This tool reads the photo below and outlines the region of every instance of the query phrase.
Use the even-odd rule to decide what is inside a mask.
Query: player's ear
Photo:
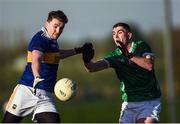
[[[47,20],[44,24],[45,27],[47,28],[49,24],[49,22]]]
[[[130,32],[128,32],[128,38],[131,39],[132,37],[132,33]]]

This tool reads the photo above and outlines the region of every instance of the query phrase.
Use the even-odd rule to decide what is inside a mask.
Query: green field
[[[56,101],[56,105],[58,106],[58,110],[60,111],[61,119],[62,122],[66,123],[70,123],[74,122],[78,123],[82,122],[86,123],[87,122],[91,123],[96,122],[118,122],[119,116],[120,105],[120,101],[107,101],[109,100],[104,101],[100,100],[82,101],[78,101],[70,100],[72,101],[64,102]],[[31,119],[31,115],[25,118],[24,118],[22,122],[32,122]],[[1,112],[1,118],[2,116],[2,110]]]
[[[61,121],[64,123],[118,123],[119,116],[121,104],[121,101],[119,100],[105,100],[101,99],[91,100],[85,100],[79,101],[72,99],[71,101],[65,102],[56,101],[56,105],[58,106],[58,110],[60,111],[61,115]],[[160,122],[165,123],[165,122],[169,122],[168,117],[167,108],[166,110],[167,106],[168,105],[164,104],[162,106],[161,118]],[[26,123],[32,122],[31,119],[31,115],[25,118],[24,118],[22,122]],[[1,117],[2,119],[2,110],[0,115]],[[177,115],[179,115],[180,114],[178,111]],[[180,120],[177,120],[177,122],[180,122]],[[180,107],[176,108],[179,109],[180,109]],[[178,103],[179,105],[180,103],[180,102]],[[163,103],[165,103],[164,101]]]

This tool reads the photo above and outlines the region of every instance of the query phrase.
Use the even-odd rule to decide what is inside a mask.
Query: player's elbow
[[[152,71],[153,69],[153,64],[148,64],[147,63],[146,68],[148,71]]]
[[[96,71],[92,68],[88,67],[86,67],[86,71],[92,73],[90,72],[94,72]]]
[[[95,66],[91,63],[86,63],[85,66],[86,71],[89,72],[95,72],[96,71]]]
[[[151,71],[153,70],[153,68],[149,68],[146,70]]]

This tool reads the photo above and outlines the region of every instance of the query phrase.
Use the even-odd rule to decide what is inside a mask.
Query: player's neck
[[[131,50],[132,42],[130,41],[126,43],[126,47],[128,50],[129,52],[130,48]]]

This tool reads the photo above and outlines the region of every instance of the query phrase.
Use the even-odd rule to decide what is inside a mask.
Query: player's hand
[[[122,52],[123,55],[129,58],[129,59],[133,57],[133,54],[128,52],[128,51],[125,45],[120,41],[116,41],[118,44],[119,42],[120,47],[119,45],[118,47]]]
[[[77,55],[78,54],[79,54],[83,52],[83,50],[84,46],[80,47],[78,47],[74,48],[74,49]]]
[[[84,62],[85,63],[89,63],[92,59],[94,56],[94,51],[92,43],[88,42],[89,43],[86,43],[83,45],[84,47],[82,54],[83,52],[82,57],[82,58]]]
[[[74,49],[76,53],[76,54],[83,53],[83,51],[92,47],[92,43],[88,42],[87,42],[82,45],[84,46],[74,48]]]
[[[40,76],[37,76],[34,78],[33,87],[35,89],[38,83],[44,80],[43,78],[40,78]]]

